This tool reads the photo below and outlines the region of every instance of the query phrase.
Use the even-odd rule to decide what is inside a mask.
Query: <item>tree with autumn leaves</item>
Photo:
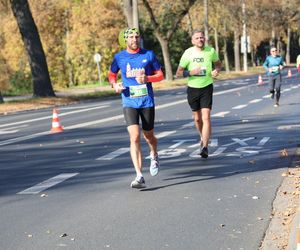
[[[101,64],[101,72],[104,79],[113,56],[120,48],[117,42],[118,33],[129,24],[125,6],[130,7],[133,3],[137,4],[139,27],[143,36],[144,42],[148,49],[153,49],[161,60],[167,79],[172,79],[174,69],[178,65],[177,61],[184,49],[190,46],[190,33],[193,28],[204,28],[204,16],[208,15],[208,26],[209,40],[219,53],[226,71],[235,70],[239,71],[241,67],[240,38],[242,31],[241,0],[220,0],[208,1],[207,13],[204,12],[203,0],[176,0],[170,1],[160,0],[51,0],[28,1],[0,0],[0,86],[2,92],[9,88],[11,84],[17,81],[26,82],[33,80],[33,94],[37,96],[52,96],[51,87],[58,88],[97,82],[97,69],[92,57],[96,53],[100,53],[102,57]],[[283,51],[287,62],[295,60],[295,56],[299,53],[299,33],[300,21],[299,0],[280,1],[258,0],[247,0],[246,12],[247,24],[247,30],[251,43],[251,52],[248,59],[254,64],[257,55],[265,56],[262,46],[274,44]],[[32,22],[23,28],[29,29],[24,34],[18,15],[20,10],[31,14]],[[29,47],[34,44],[26,42],[25,35],[31,32],[35,34],[34,42],[40,40],[40,49]],[[47,77],[46,67],[49,73]]]

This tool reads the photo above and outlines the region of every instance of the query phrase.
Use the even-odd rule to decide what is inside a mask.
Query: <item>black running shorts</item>
[[[134,108],[128,108],[124,107],[123,110],[124,116],[127,126],[134,125],[139,125],[139,118],[141,118],[142,124],[142,129],[146,131],[149,131],[153,129],[154,127],[155,112],[155,108],[153,107],[136,109]]]
[[[213,84],[211,84],[203,88],[196,88],[188,87],[187,90],[187,99],[189,104],[192,111],[197,111],[201,109],[202,108],[207,108],[212,109],[213,97]]]

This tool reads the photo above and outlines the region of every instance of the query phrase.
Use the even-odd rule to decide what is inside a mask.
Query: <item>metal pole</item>
[[[243,59],[244,65],[243,64],[244,68],[244,72],[247,72],[248,71],[247,64],[247,55],[248,45],[247,40],[246,23],[246,17],[245,4],[245,0],[242,1],[242,6],[243,22],[243,34],[245,42]]]
[[[101,86],[101,72],[99,62],[97,61],[98,74],[100,86]]]

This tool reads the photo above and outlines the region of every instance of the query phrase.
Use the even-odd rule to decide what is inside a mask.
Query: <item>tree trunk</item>
[[[0,92],[0,103],[4,103],[4,101],[1,91]]]
[[[54,97],[55,95],[52,87],[47,64],[44,52],[39,35],[37,28],[33,19],[29,5],[27,0],[10,0],[11,7],[19,28],[24,45],[27,52],[32,75],[33,87],[33,96],[40,97],[48,97],[46,96]]]
[[[218,33],[216,28],[214,28],[214,34],[215,40],[214,38],[215,42],[215,49],[218,55],[219,55],[219,47],[218,43],[219,45],[218,38]]]
[[[223,46],[224,59],[225,69],[226,73],[230,73],[229,61],[228,56],[227,45],[227,41],[225,37],[224,39],[224,48]]]
[[[286,59],[286,64],[289,65],[290,63],[290,45],[291,35],[291,31],[290,27],[288,27],[287,34],[287,41],[286,52],[286,56],[285,61]]]
[[[206,38],[205,42],[207,46],[209,39],[209,31],[208,16],[208,0],[203,0],[204,12],[204,26],[205,40]]]
[[[174,78],[172,73],[172,69],[171,65],[170,56],[168,45],[168,41],[161,36],[157,33],[155,33],[155,34],[158,39],[162,49],[164,63],[165,69],[165,76],[166,80],[173,80]]]
[[[133,25],[133,4],[132,0],[124,0],[123,11],[126,17],[127,22],[128,26],[129,27],[133,27],[134,23]]]
[[[133,13],[133,27],[139,29],[139,20],[138,5],[138,0],[132,0],[132,1],[133,10],[132,8]]]
[[[236,29],[234,32],[234,59],[235,71],[237,72],[241,70],[240,67],[240,58],[239,41],[239,35]]]

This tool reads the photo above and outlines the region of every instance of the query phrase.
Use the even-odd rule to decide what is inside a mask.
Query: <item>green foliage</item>
[[[191,46],[191,38],[187,31],[186,31],[182,29],[177,29],[174,34],[174,37],[177,39],[172,39],[169,44],[169,49],[171,57],[171,59],[172,71],[175,72],[178,66],[178,64],[184,50]],[[163,64],[163,56],[161,48],[159,43],[154,35],[154,33],[152,29],[147,28],[143,31],[142,29],[143,43],[145,48],[148,49],[153,50],[161,64]]]
[[[4,93],[8,94],[6,95],[18,95],[32,93],[32,82],[31,75],[24,72],[25,71],[20,70],[18,71],[17,71],[11,76],[10,81],[10,89]]]

